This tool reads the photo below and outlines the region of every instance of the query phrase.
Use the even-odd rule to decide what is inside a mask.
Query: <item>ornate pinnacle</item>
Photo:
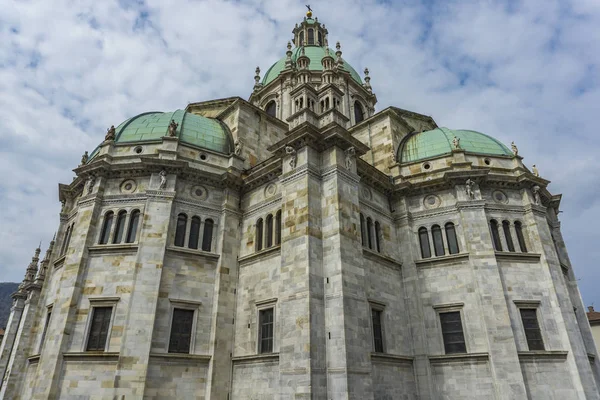
[[[35,279],[36,283],[40,283],[44,281],[47,269],[50,259],[53,248],[55,243],[56,233],[55,233],[47,249],[44,257],[40,264],[40,267],[37,273],[37,275]]]
[[[341,46],[339,41],[337,42],[336,43],[336,50],[339,51],[341,50]]]
[[[290,51],[291,51],[292,47],[291,43],[289,40],[287,43],[287,50]]]
[[[22,293],[26,290],[26,286],[27,286],[33,282],[37,273],[38,269],[39,255],[41,250],[39,246],[35,251],[35,255],[33,256],[31,261],[26,270],[25,276],[22,282],[19,286],[18,291]]]
[[[256,91],[262,87],[262,86],[260,83],[260,69],[257,65],[255,72],[255,74],[254,81],[255,79],[254,91]]]
[[[364,81],[365,79],[364,87],[370,92],[368,93],[372,93],[372,89],[370,83],[369,69],[365,67],[364,72],[365,76]]]
[[[369,75],[369,70],[366,66],[364,70],[365,77],[368,77]]]

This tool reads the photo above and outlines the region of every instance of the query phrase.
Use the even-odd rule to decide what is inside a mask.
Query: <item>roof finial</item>
[[[255,74],[254,81],[255,79],[254,91],[256,91],[260,89],[262,85],[260,83],[260,69],[257,65],[255,72]]]
[[[310,5],[306,5],[306,6],[308,10],[306,14],[307,18],[311,18],[313,13],[311,8]]]
[[[372,90],[370,83],[369,69],[365,67],[364,72],[365,76],[364,80],[365,80],[364,86],[371,94]]]

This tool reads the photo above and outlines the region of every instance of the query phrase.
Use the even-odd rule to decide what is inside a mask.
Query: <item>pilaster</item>
[[[12,351],[19,329],[26,298],[25,294],[17,292],[18,293],[13,294],[13,303],[0,349],[0,376],[2,379],[0,385],[4,392],[5,381],[5,377],[7,374],[7,368]],[[1,394],[0,398],[4,398]]]

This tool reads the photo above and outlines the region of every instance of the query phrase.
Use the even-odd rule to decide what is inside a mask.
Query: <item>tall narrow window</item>
[[[304,44],[304,32],[302,32],[304,31],[300,32],[299,37],[299,46],[303,46]]]
[[[314,30],[312,29],[308,29],[308,45],[314,45]]]
[[[363,121],[364,119],[364,113],[363,108],[360,102],[356,101],[354,103],[354,110],[355,124],[357,124]]]
[[[131,243],[135,242],[137,234],[138,226],[139,222],[140,212],[139,210],[135,210],[131,212],[127,234],[126,243]]]
[[[368,248],[372,250],[373,248],[373,223],[371,218],[369,216],[367,219],[367,234],[368,244]]]
[[[65,233],[63,242],[61,250],[61,255],[65,254],[68,248],[72,234],[73,228],[74,228],[74,224],[70,224],[72,225],[68,226],[67,230]]]
[[[459,253],[459,250],[457,238],[454,224],[451,222],[445,223],[446,238],[450,254],[455,254]]]
[[[178,215],[176,226],[176,229],[174,245],[179,247],[183,247],[185,242],[185,238],[187,225],[187,215],[186,215],[182,213]]]
[[[434,244],[435,255],[437,256],[441,256],[445,255],[445,251],[443,242],[443,238],[440,226],[438,225],[433,225],[432,228],[432,233]]]
[[[381,243],[380,245],[381,237],[381,232],[380,225],[378,221],[376,221],[375,224],[375,236],[376,248],[377,252],[381,252]]]
[[[268,309],[260,310],[259,315],[259,353],[273,353],[274,316],[274,311],[273,307]]]
[[[519,221],[515,221],[514,226],[515,224],[515,229],[518,241],[521,251],[522,252],[527,252],[527,248],[523,231],[522,223]]]
[[[266,248],[270,248],[272,246],[273,242],[273,218],[272,214],[269,214],[266,218],[265,243],[266,241],[265,246]]]
[[[106,345],[112,311],[112,307],[93,307],[92,312],[92,319],[88,337],[86,351],[105,351]]]
[[[526,308],[521,308],[520,312],[524,328],[529,350],[545,350],[542,338],[540,329],[537,318],[537,310],[534,308],[530,309]]]
[[[276,212],[275,223],[275,245],[280,245],[281,243],[281,234],[282,228],[281,223],[282,225],[281,214],[281,210],[280,210]]]
[[[324,45],[322,35],[322,34],[319,30],[318,35],[318,44],[319,46],[323,46]]]
[[[49,325],[52,312],[52,308],[49,308],[47,312],[45,323],[40,342],[38,353],[42,353],[41,352],[43,348],[47,333],[47,332]]]
[[[445,352],[447,354],[462,353],[466,353],[466,347],[462,325],[461,319],[459,310],[452,312],[448,312],[440,313],[440,319],[444,344]]]
[[[384,352],[382,323],[381,321],[382,315],[382,310],[371,309],[372,319],[373,330],[374,346],[374,351],[380,353]]]
[[[202,246],[202,250],[205,251],[209,252],[211,251],[212,243],[214,228],[214,223],[212,219],[206,219],[205,221],[203,235]]]
[[[256,224],[255,243],[255,247],[256,251],[258,251],[262,250],[263,246],[263,219],[261,218],[257,220]]]
[[[109,240],[110,233],[111,231],[114,214],[111,210],[105,214],[102,230],[101,232],[99,244],[107,244]]]
[[[419,239],[421,251],[422,258],[427,258],[431,257],[431,253],[428,233],[427,229],[425,227],[421,227],[418,232],[419,232]]]
[[[502,223],[504,233],[508,249],[511,252],[515,252],[515,250],[510,230],[510,225],[509,221],[504,220]]]
[[[116,225],[115,234],[113,239],[113,243],[116,244],[121,243],[122,240],[125,227],[125,222],[127,214],[127,212],[123,210],[118,213]]]
[[[500,238],[498,222],[497,221],[492,219],[490,222],[490,226],[492,235],[493,244],[496,251],[502,251],[502,246]]]
[[[363,214],[361,212],[360,217],[360,223],[361,237],[361,241],[362,245],[366,247],[367,245],[366,230],[365,219]]]
[[[190,353],[190,348],[194,315],[194,310],[181,309],[175,308],[173,313],[168,353]]]
[[[189,236],[188,247],[192,249],[198,249],[199,242],[200,232],[201,219],[199,217],[195,216],[191,219],[190,231]]]
[[[269,115],[273,117],[276,117],[276,102],[273,100],[266,104],[265,112]]]

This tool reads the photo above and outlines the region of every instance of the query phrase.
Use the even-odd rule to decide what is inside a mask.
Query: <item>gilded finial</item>
[[[306,6],[308,10],[306,14],[307,18],[311,18],[313,13],[311,8],[310,5],[306,5]]]

